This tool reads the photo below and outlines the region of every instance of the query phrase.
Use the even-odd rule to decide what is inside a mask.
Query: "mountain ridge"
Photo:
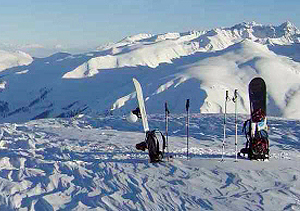
[[[147,110],[150,114],[162,112],[162,105],[168,100],[172,113],[182,113],[185,99],[191,98],[191,111],[197,113],[223,113],[223,107],[225,90],[229,90],[231,95],[236,88],[239,92],[238,113],[249,113],[249,106],[247,90],[247,85],[252,78],[258,76],[262,77],[267,81],[268,95],[268,115],[289,118],[300,118],[300,112],[296,102],[300,100],[299,84],[300,74],[299,54],[300,35],[299,31],[291,22],[286,22],[278,26],[264,25],[253,22],[236,24],[234,27],[220,28],[204,31],[195,31],[180,33],[168,33],[156,35],[146,34],[140,34],[127,37],[118,42],[101,47],[94,51],[83,54],[58,53],[46,58],[33,58],[32,62],[21,66],[12,66],[1,72],[0,113],[2,117],[1,121],[23,121],[38,118],[74,116],[79,113],[114,114],[125,114],[136,107],[135,93],[131,78],[136,77],[142,84],[146,101]],[[234,112],[234,105],[229,103],[227,112]],[[44,90],[52,90],[42,97]]]

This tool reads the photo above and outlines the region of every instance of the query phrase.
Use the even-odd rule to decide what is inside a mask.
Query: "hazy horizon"
[[[54,1],[36,0],[31,1],[25,0],[18,0],[11,2],[3,2],[0,9],[2,19],[0,25],[1,30],[0,43],[6,43],[16,45],[38,44],[48,48],[54,48],[59,45],[61,49],[68,48],[86,49],[91,48],[111,42],[116,42],[125,37],[140,33],[146,33],[157,34],[169,32],[183,32],[193,30],[201,30],[231,26],[237,23],[253,21],[264,24],[269,24],[278,25],[286,21],[291,21],[296,27],[300,26],[300,21],[297,15],[300,2],[292,0],[282,2],[274,0],[266,0],[262,2],[257,0],[249,2],[245,0],[239,1],[231,0],[207,2],[203,0],[196,2],[192,0],[182,1],[175,0],[155,1],[136,1],[130,0],[125,2],[120,0],[106,1],[100,1],[92,0],[83,2],[78,0],[68,1],[64,1],[52,0]]]

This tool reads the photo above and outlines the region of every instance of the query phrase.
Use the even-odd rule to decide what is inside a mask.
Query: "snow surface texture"
[[[119,42],[99,47],[93,52],[73,55],[65,53],[60,53],[44,58],[37,58],[25,65],[15,67],[16,62],[11,62],[7,68],[0,73],[0,122],[21,122],[33,119],[57,117],[68,117],[83,113],[91,115],[108,114],[118,115],[127,113],[137,107],[135,94],[132,78],[136,77],[142,85],[148,114],[163,113],[163,105],[167,100],[171,113],[183,113],[186,99],[191,99],[191,111],[197,113],[223,113],[225,91],[229,89],[230,97],[238,88],[238,113],[249,113],[248,84],[253,77],[260,76],[266,80],[268,95],[268,115],[287,118],[300,119],[300,110],[298,104],[300,100],[300,53],[300,31],[288,21],[279,26],[263,25],[252,22],[238,24],[229,28],[221,28],[205,31],[195,31],[184,33],[169,33],[157,35],[145,34],[140,34],[124,38]],[[227,112],[234,113],[234,103],[229,103]]]
[[[147,152],[135,150],[135,144],[144,140],[145,134],[138,131],[143,131],[141,122],[129,123],[122,117],[116,117],[94,118],[85,116],[80,118],[49,119],[30,121],[26,123],[1,123],[0,162],[0,210],[17,210],[21,211],[34,210],[159,210],[218,210],[222,211],[265,210],[300,210],[300,192],[299,147],[300,127],[299,120],[289,120],[281,118],[269,118],[270,136],[270,162],[252,161],[240,158],[235,163],[235,156],[234,147],[235,135],[234,114],[228,117],[226,146],[225,151],[225,161],[221,163],[223,134],[223,115],[217,114],[190,114],[190,138],[189,161],[186,157],[185,115],[171,115],[169,131],[169,153],[174,156],[172,160],[153,164],[148,162]],[[164,115],[149,115],[150,128],[164,130]],[[242,123],[248,116],[238,116],[238,149],[243,148],[245,141],[244,135],[240,134]]]

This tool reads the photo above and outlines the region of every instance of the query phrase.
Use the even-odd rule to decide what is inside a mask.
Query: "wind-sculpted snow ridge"
[[[299,121],[273,118],[269,118],[270,134],[270,153],[271,157],[269,162],[252,161],[240,159],[235,163],[234,148],[234,140],[235,128],[233,115],[229,115],[225,155],[225,162],[220,162],[223,136],[222,115],[210,114],[205,115],[191,114],[190,123],[190,159],[186,161],[185,115],[171,115],[170,124],[169,150],[173,157],[172,161],[153,164],[149,163],[147,152],[137,151],[134,145],[144,140],[145,136],[140,122],[134,123],[125,122],[123,117],[87,117],[67,119],[48,119],[31,121],[21,124],[9,123],[1,124],[0,159],[0,210],[7,210],[157,210],[290,210],[300,210],[299,150],[299,139],[300,135]],[[164,115],[150,115],[149,118],[150,128],[164,129]],[[239,116],[238,148],[244,147],[245,140],[240,131],[242,123],[247,117]]]

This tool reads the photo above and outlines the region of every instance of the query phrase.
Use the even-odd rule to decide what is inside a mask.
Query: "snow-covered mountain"
[[[231,96],[235,88],[239,90],[238,109],[240,113],[248,113],[249,107],[247,88],[248,84],[253,77],[260,76],[264,78],[267,84],[268,94],[268,115],[291,118],[300,118],[300,110],[297,104],[300,99],[300,32],[292,23],[286,22],[278,26],[264,25],[252,22],[241,23],[229,28],[218,28],[206,31],[195,31],[184,33],[169,33],[156,35],[142,34],[127,37],[118,42],[98,47],[95,51],[84,54],[73,55],[65,53],[60,53],[44,58],[35,58],[30,64],[6,69],[1,72],[1,84],[0,103],[1,121],[24,121],[31,119],[47,117],[70,116],[80,113],[104,113],[123,114],[128,112],[136,107],[135,93],[131,77],[135,77],[142,83],[148,113],[161,113],[163,109],[163,102],[168,101],[172,113],[182,113],[184,109],[185,99],[190,98],[192,112],[211,113],[218,113],[223,112],[225,90],[229,90]],[[233,102],[229,106],[229,112],[233,112]]]
[[[24,66],[28,65],[32,63],[33,59],[30,55],[25,53],[21,51],[10,52],[8,51],[0,50],[0,72],[10,68],[20,66]]]
[[[86,52],[88,49],[92,49],[93,48],[87,46],[83,47],[79,46],[70,46],[68,47],[61,44],[51,45],[32,44],[14,44],[2,42],[0,42],[0,49],[4,51],[11,52],[15,52],[20,51],[24,52],[28,54],[32,57],[38,58],[42,58],[47,57],[60,52],[64,52],[73,54],[77,54],[82,52]]]

